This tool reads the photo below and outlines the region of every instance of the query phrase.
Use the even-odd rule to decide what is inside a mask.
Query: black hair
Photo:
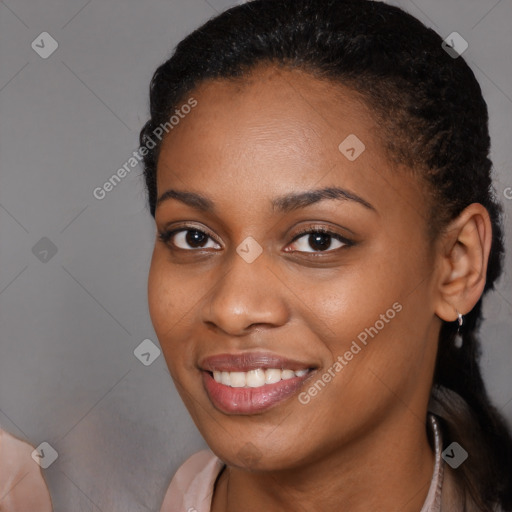
[[[480,203],[489,211],[493,236],[483,296],[493,288],[502,271],[504,249],[501,206],[497,202],[492,184],[487,107],[475,76],[462,57],[454,58],[443,49],[441,37],[408,13],[382,2],[367,0],[255,0],[232,8],[211,19],[180,42],[171,58],[156,69],[150,85],[150,118],[140,133],[140,146],[152,147],[144,157],[144,173],[151,215],[155,215],[157,165],[161,141],[154,144],[154,130],[166,122],[185,97],[205,80],[242,78],[258,65],[275,64],[284,68],[307,71],[320,79],[340,84],[361,95],[381,126],[382,142],[392,160],[410,169],[427,184],[426,190],[432,206],[428,223],[431,235],[435,237],[470,203]],[[467,503],[489,512],[496,506],[512,511],[512,439],[506,422],[489,400],[479,368],[480,345],[476,335],[482,318],[482,297],[465,317],[460,348],[455,342],[457,322],[442,322],[431,400],[442,426],[444,447],[456,440],[470,456],[455,472],[460,491]]]

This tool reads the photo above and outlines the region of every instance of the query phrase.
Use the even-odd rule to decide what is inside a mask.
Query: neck
[[[434,454],[428,442],[425,424],[407,410],[392,418],[388,418],[359,439],[336,451],[329,447],[326,455],[313,462],[304,463],[293,469],[265,472],[250,472],[232,467],[226,468],[216,485],[212,512],[232,512],[243,510],[249,512],[263,510],[287,512],[301,510],[312,512],[331,510],[341,510],[349,512],[366,512],[370,510],[399,510],[403,512],[419,512],[426,498],[431,481],[434,467]]]

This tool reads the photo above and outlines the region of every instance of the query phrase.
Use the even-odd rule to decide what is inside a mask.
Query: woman
[[[150,315],[178,391],[211,450],[194,455],[176,472],[167,492],[161,511],[347,511],[374,510],[411,512],[512,510],[512,440],[504,420],[489,402],[479,370],[477,336],[483,295],[492,289],[502,269],[503,244],[500,211],[491,186],[487,108],[471,69],[438,35],[398,8],[366,0],[256,0],[222,13],[182,40],[172,57],[157,69],[151,84],[151,117],[140,134],[149,204],[158,231],[148,282]]]

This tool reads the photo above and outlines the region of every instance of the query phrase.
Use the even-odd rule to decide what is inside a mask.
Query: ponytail
[[[501,506],[504,511],[512,510],[512,440],[505,421],[490,401],[486,391],[479,366],[480,348],[479,342],[474,333],[480,324],[482,299],[481,299],[467,317],[462,332],[462,346],[457,347],[455,343],[457,331],[453,324],[445,323],[442,327],[431,399],[430,410],[439,418],[443,435],[443,450],[453,442],[459,443],[468,453],[468,459],[453,472],[465,504],[465,510],[470,510],[469,504],[473,503],[479,511],[493,512],[496,506]]]

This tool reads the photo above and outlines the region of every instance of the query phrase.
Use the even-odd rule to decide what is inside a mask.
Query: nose
[[[242,336],[257,327],[278,327],[283,325],[288,321],[289,311],[285,299],[285,286],[276,276],[276,272],[271,270],[264,251],[252,264],[247,262],[235,252],[228,263],[226,271],[221,274],[208,295],[202,308],[202,319],[204,323],[215,327],[232,336]]]

